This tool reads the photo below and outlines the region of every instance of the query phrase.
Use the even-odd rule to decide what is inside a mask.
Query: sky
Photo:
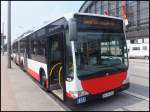
[[[80,8],[84,1],[12,1],[11,4],[11,35],[12,41],[28,30],[35,30],[49,23],[55,19],[56,18],[64,15],[65,14],[73,12],[78,12],[79,8]],[[8,2],[6,1],[1,1],[1,30],[4,22],[4,34],[7,36],[7,14]],[[3,30],[1,31],[2,33],[3,31]]]

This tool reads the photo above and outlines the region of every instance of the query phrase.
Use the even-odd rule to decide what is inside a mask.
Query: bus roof
[[[88,13],[76,13],[74,14],[81,15],[94,16],[99,17],[103,17],[112,18],[116,19],[123,20],[122,18],[113,16],[102,15],[98,14]]]
[[[50,25],[63,18],[65,18],[66,21],[70,21],[68,20],[74,17],[74,15],[84,15],[89,16],[102,17],[111,18],[116,19],[123,20],[123,19],[119,17],[109,16],[97,14],[89,13],[81,13],[77,12],[79,13],[70,13],[66,14],[63,16],[58,17],[58,18],[51,22],[46,25],[43,26],[32,32],[22,36],[23,37],[18,36],[20,37],[16,38],[14,42],[18,41],[18,40],[22,39],[27,36],[29,36],[29,35],[34,33],[39,30],[49,25]]]

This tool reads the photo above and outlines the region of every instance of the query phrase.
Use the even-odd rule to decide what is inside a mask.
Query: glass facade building
[[[127,42],[132,43],[149,43],[149,1],[125,1],[126,9],[126,13],[128,20],[128,27],[127,25],[126,30]],[[103,15],[105,10],[109,11],[108,12],[108,15],[112,16],[121,17],[122,17],[122,12],[121,14],[122,8],[122,1],[85,1],[82,5],[80,9],[79,8],[79,12],[90,13],[102,14]]]

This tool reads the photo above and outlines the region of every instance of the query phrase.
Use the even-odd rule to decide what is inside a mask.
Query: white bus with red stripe
[[[120,91],[122,91],[129,88],[128,59],[126,40],[123,21],[121,18],[100,15],[96,14],[80,13],[74,13],[74,14],[62,17],[51,23],[21,38],[17,39],[13,44],[14,57],[19,56],[18,64],[25,70],[35,79],[40,83],[42,87],[48,91],[51,91],[53,94],[66,103],[71,101],[74,104],[79,104],[87,102],[92,99],[97,98],[105,98],[113,95]]]

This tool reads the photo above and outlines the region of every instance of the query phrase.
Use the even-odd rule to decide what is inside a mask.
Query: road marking
[[[135,64],[133,63],[145,64],[149,64],[149,61],[142,62],[134,61],[129,61],[129,63]]]
[[[143,76],[139,76],[132,73],[130,73],[131,78],[132,76],[135,77],[139,77],[144,79],[148,79],[148,77]]]
[[[138,98],[143,99],[147,101],[149,101],[149,98],[135,93],[130,92],[126,90],[125,89],[124,93],[134,96]]]

